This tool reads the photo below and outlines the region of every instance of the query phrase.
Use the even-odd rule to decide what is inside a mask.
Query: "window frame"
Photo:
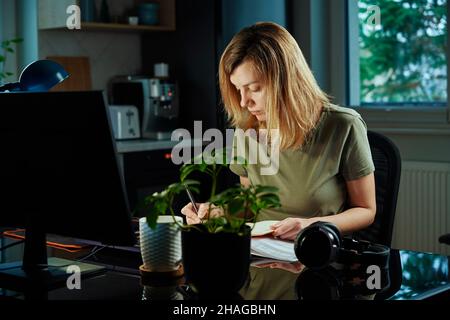
[[[336,23],[342,22],[347,26],[346,30],[346,34],[341,34],[339,39],[345,39],[345,48],[341,49],[346,51],[346,55],[347,59],[346,64],[348,67],[344,80],[346,84],[346,91],[344,104],[353,108],[357,111],[370,123],[380,127],[401,127],[411,131],[413,127],[420,128],[428,128],[433,127],[437,130],[450,130],[450,116],[448,99],[450,99],[450,83],[448,80],[447,91],[447,102],[446,106],[414,106],[407,106],[403,107],[386,105],[377,107],[361,106],[359,98],[360,87],[359,56],[359,31],[358,4],[357,0],[344,0],[344,13],[340,15],[345,16],[345,21],[338,21],[339,19],[332,20],[332,27],[335,26],[337,30],[343,30],[338,28]],[[450,64],[449,53],[447,50],[447,75],[450,75]],[[447,2],[447,16],[450,17],[450,6]],[[450,44],[450,32],[447,32],[447,40]],[[356,78],[359,81],[351,81]],[[381,17],[381,24],[384,18]],[[448,25],[446,30],[449,31]]]

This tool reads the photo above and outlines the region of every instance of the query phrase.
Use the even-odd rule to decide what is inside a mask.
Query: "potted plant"
[[[4,79],[8,77],[13,75],[14,74],[5,70],[6,62],[8,53],[14,53],[14,48],[13,50],[12,45],[17,44],[22,42],[23,40],[19,38],[9,40],[5,40],[0,43],[0,48],[2,52],[0,52],[0,85],[2,84]]]
[[[203,223],[182,229],[182,248],[184,268],[187,282],[191,284],[197,293],[216,294],[228,295],[237,292],[247,280],[250,261],[251,228],[246,222],[255,222],[258,214],[262,209],[276,207],[280,204],[275,188],[264,186],[251,186],[247,188],[240,186],[236,186],[210,198],[210,204],[220,207],[223,211],[223,216],[207,218]]]
[[[164,190],[146,197],[141,208],[147,212],[146,217],[139,218],[139,237],[141,253],[143,264],[141,271],[145,273],[152,272],[168,272],[177,275],[182,275],[181,260],[181,229],[183,221],[182,217],[176,216],[172,207],[175,196],[184,190],[185,186],[180,183],[175,183],[170,185]],[[194,191],[197,191],[197,181],[188,180],[183,183],[187,185]]]
[[[247,222],[255,222],[259,213],[263,209],[279,207],[280,203],[276,188],[268,186],[251,186],[247,188],[240,185],[231,187],[218,194],[216,192],[220,172],[227,166],[225,159],[227,153],[223,153],[220,157],[200,155],[202,161],[193,161],[193,163],[183,165],[180,174],[180,182],[173,184],[163,191],[147,198],[148,203],[153,203],[152,208],[159,208],[148,211],[147,222],[155,221],[160,213],[171,211],[172,217],[177,219],[171,207],[174,196],[182,191],[187,185],[193,192],[198,192],[198,182],[187,178],[194,172],[200,172],[208,175],[211,179],[211,191],[209,199],[209,212],[200,224],[181,226],[182,250],[182,258],[186,280],[197,293],[210,295],[214,291],[224,294],[232,294],[237,292],[243,285],[247,278],[250,262],[250,251],[251,229]],[[221,209],[222,215],[213,217],[211,214],[212,209],[217,207]],[[223,161],[215,161],[221,157]]]

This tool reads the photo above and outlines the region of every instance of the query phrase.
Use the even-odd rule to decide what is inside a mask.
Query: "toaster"
[[[179,101],[178,86],[176,82],[169,79],[130,77],[126,79],[119,78],[114,80],[111,85],[111,104],[116,105],[133,105],[137,107],[140,117],[141,135],[144,139],[171,140],[172,132],[178,128],[179,112]]]
[[[137,107],[130,105],[109,105],[109,111],[113,132],[116,140],[138,139],[141,137],[139,121],[139,115]]]

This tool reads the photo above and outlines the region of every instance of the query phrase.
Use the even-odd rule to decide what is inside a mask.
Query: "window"
[[[359,98],[361,106],[447,106],[447,62],[446,55],[447,33],[447,0],[359,0],[358,5],[359,37]]]

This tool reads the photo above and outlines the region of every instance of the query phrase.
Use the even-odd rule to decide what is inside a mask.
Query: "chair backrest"
[[[401,157],[398,149],[392,141],[383,135],[372,131],[368,131],[368,138],[372,154],[373,161],[375,166],[376,202],[377,207],[375,220],[371,226],[353,234],[358,238],[389,246],[391,245],[394,221],[400,180],[401,168]]]

